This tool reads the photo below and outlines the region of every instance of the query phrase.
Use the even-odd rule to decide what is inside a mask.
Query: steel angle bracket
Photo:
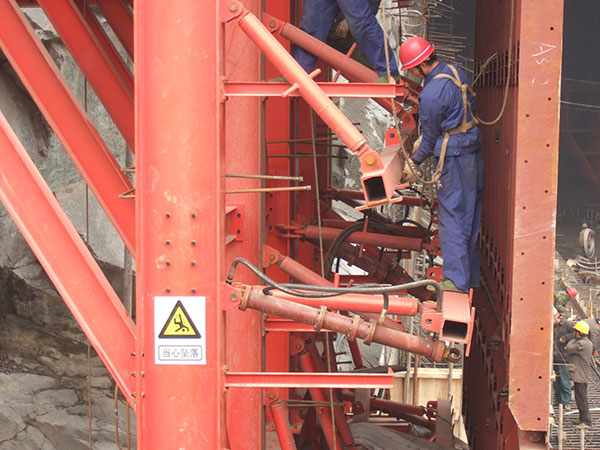
[[[421,318],[421,326],[428,330],[439,334],[440,340],[457,343],[465,345],[465,356],[469,356],[475,318],[475,309],[472,305],[472,289],[469,294],[458,292],[448,291],[444,291],[441,309],[437,307],[436,303],[430,302],[426,302],[422,304],[423,311]]]

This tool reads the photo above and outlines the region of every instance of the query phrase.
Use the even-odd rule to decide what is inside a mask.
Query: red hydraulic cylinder
[[[268,405],[270,409],[277,434],[279,443],[282,450],[297,450],[289,421],[287,412],[287,408],[285,405],[277,395],[275,391],[268,392],[269,401]],[[272,395],[275,400],[270,400]]]
[[[393,196],[402,174],[404,163],[396,149],[385,149],[381,155],[373,150],[367,145],[366,140],[351,122],[323,92],[287,51],[271,34],[262,24],[258,18],[247,11],[239,1],[231,0],[230,5],[230,10],[240,11],[238,21],[241,28],[257,45],[265,55],[282,74],[293,84],[290,90],[299,90],[302,96],[321,118],[360,159],[362,172],[361,182],[367,204],[374,205],[387,203]]]
[[[329,312],[325,310],[321,310],[273,296],[264,295],[261,290],[253,289],[245,294],[240,306],[242,309],[249,308],[315,326],[315,330],[325,329],[348,335],[351,340],[357,337],[363,339],[368,343],[376,342],[425,356],[433,361],[439,362],[445,357],[457,363],[460,353],[455,350],[449,354],[443,342],[423,338],[377,325],[375,321],[368,323],[358,317],[352,318]]]
[[[357,231],[353,233],[348,237],[347,242],[390,248],[412,251],[419,251],[423,249],[423,240],[418,238],[400,236]],[[324,242],[331,242],[340,234],[342,230],[335,228],[321,227],[321,235]],[[308,225],[301,233],[308,239],[319,239],[319,226]]]
[[[130,10],[124,2],[124,0],[97,0],[96,3],[98,7],[104,16],[128,55],[133,61],[134,55],[133,32],[133,16]]]
[[[124,85],[93,35],[76,6],[71,1],[37,0],[45,12],[65,45],[69,50],[112,119],[130,148],[134,151],[134,110],[133,97]]]
[[[121,171],[119,165],[91,122],[62,79],[50,56],[35,34],[28,21],[13,1],[0,1],[0,15],[2,22],[0,29],[0,47],[67,152],[78,170],[91,189],[99,203],[131,253],[135,255],[135,214],[133,199],[120,199],[119,195],[131,189],[131,184]]]
[[[329,406],[315,406],[322,429],[330,449],[342,449],[341,441],[340,437],[334,427]],[[311,356],[308,352],[304,351],[298,355],[303,371],[309,373],[316,372]],[[321,389],[317,388],[309,388],[312,400],[316,402],[325,403],[326,399]]]
[[[228,449],[225,427],[224,396],[224,331],[220,281],[225,278],[223,267],[226,228],[225,224],[224,113],[221,93],[223,58],[221,46],[223,29],[219,15],[219,2],[183,0],[166,4],[163,0],[148,0],[135,3],[135,13],[136,162],[136,205],[139,254],[137,260],[137,372],[138,408],[137,417],[138,449],[150,450],[183,449]],[[162,324],[169,320],[159,312],[166,306],[174,311],[180,300],[199,333],[195,339],[197,351],[191,364],[181,359],[160,359],[159,338]],[[169,346],[176,346],[181,339],[169,339]],[[258,448],[254,441],[250,439],[249,447]]]
[[[132,355],[135,348],[135,326],[115,292],[87,248],[2,114],[0,112],[0,147],[2,154],[0,161],[0,199],[11,216],[61,296],[131,405],[135,410],[135,385],[131,375],[134,371],[135,361]]]

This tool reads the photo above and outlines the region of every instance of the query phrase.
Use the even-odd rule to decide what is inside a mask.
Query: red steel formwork
[[[545,435],[548,425],[548,403],[550,395],[554,240],[557,190],[560,81],[562,45],[562,3],[519,1],[477,1],[475,48],[476,67],[496,51],[499,56],[497,62],[491,65],[476,87],[478,112],[485,120],[491,120],[500,109],[507,75],[507,64],[511,64],[510,88],[504,116],[496,125],[482,128],[486,169],[486,180],[481,238],[482,246],[482,266],[487,286],[473,300],[478,313],[471,357],[465,361],[464,397],[467,432],[474,448],[546,448]],[[508,33],[512,10],[514,14],[514,32],[511,40]],[[509,62],[509,44],[514,48]]]
[[[5,120],[1,119],[1,199],[136,412],[139,449],[274,448],[274,428],[281,448],[295,448],[291,432],[300,433],[301,416],[284,406],[295,388],[309,389],[314,400],[331,401],[328,387],[356,388],[391,387],[390,374],[338,374],[322,362],[315,346],[321,327],[375,341],[392,342],[436,360],[457,358],[440,342],[408,336],[401,325],[376,313],[389,302],[354,294],[319,303],[336,310],[341,303],[359,313],[352,318],[297,304],[320,305],[316,302],[250,287],[261,283],[253,273],[240,271],[233,285],[225,269],[241,257],[266,270],[273,280],[288,281],[288,274],[328,288],[333,283],[318,276],[320,266],[315,227],[296,225],[313,218],[317,202],[314,192],[271,190],[264,195],[252,189],[284,187],[279,180],[258,181],[239,176],[256,174],[303,176],[302,184],[321,187],[321,200],[337,195],[355,201],[355,193],[328,191],[329,166],[299,157],[299,142],[311,140],[314,120],[302,99],[277,98],[301,94],[360,158],[366,179],[375,177],[388,201],[395,189],[397,161],[382,161],[328,99],[332,95],[371,96],[381,99],[407,95],[404,88],[359,84],[339,90],[337,86],[316,85],[296,67],[259,19],[263,6],[271,16],[298,22],[299,4],[257,0],[214,2],[185,0],[168,4],[154,0],[133,3],[120,0],[95,1],[126,51],[135,62],[135,92],[127,66],[89,11],[90,2],[39,1],[136,155],[135,208],[129,195],[132,188],[13,0],[0,0],[0,45],[137,261],[137,323],[131,321]],[[482,238],[486,287],[474,293],[475,322],[470,297],[459,294],[439,298],[437,309],[403,297],[390,297],[389,307],[411,315],[423,312],[423,327],[443,336],[444,323],[459,324],[466,333],[447,337],[468,344],[475,323],[473,347],[465,363],[465,408],[470,445],[476,449],[544,447],[549,393],[552,272],[556,191],[562,11],[549,1],[478,1],[476,57],[482,61],[495,51],[500,55],[477,87],[479,113],[486,119],[498,111],[511,64],[507,107],[500,122],[483,130],[487,175]],[[424,244],[421,237],[399,238],[369,231],[367,225],[352,238],[366,249],[360,265],[374,261],[371,247],[437,248],[435,242]],[[314,408],[325,433],[322,446],[353,445],[341,408],[335,407],[334,419],[323,405]],[[168,327],[177,312],[184,314],[193,332],[181,341],[168,340]],[[332,240],[346,224],[326,207],[322,209],[332,227],[324,229],[325,241]],[[396,285],[407,280],[405,273],[393,271],[385,257],[369,272],[376,278],[381,267]],[[256,84],[257,80],[280,75],[279,69],[292,81],[292,87]],[[419,408],[416,423],[429,424],[435,407]],[[414,415],[411,405],[385,404],[381,407]],[[261,66],[261,48],[275,63]],[[328,146],[318,145],[317,150],[326,162]],[[307,414],[304,426],[314,428],[316,419]],[[65,261],[79,261],[75,276]],[[175,353],[190,353],[190,359],[172,359]],[[422,292],[424,285],[410,285],[409,292]],[[512,40],[508,33],[513,13],[515,20]],[[352,248],[341,246],[340,254],[353,254]],[[292,360],[306,372],[293,372]],[[360,366],[356,346],[350,348]]]

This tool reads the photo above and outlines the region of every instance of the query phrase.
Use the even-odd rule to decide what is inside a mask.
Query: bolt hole
[[[528,118],[530,117],[530,114],[525,114],[525,117]]]
[[[544,236],[543,235],[543,239],[546,239],[548,237]]]
[[[523,206],[522,209],[525,210],[526,208],[526,206]]]
[[[543,331],[544,329],[544,327],[540,327],[540,330]]]
[[[528,160],[524,160],[524,163],[527,164],[528,162]]]
[[[525,255],[525,252],[521,252],[521,255]]]
[[[541,284],[544,285],[545,285],[545,281],[542,281]]]
[[[521,296],[520,301],[524,301],[524,298],[522,297]]]
[[[552,27],[551,25],[550,30],[553,31],[554,29],[553,25]]]
[[[517,388],[517,392],[520,392],[522,390],[519,388]]]
[[[550,192],[547,190],[544,191],[546,194]]]
[[[547,146],[549,149],[550,145],[551,144],[546,144],[546,148]]]
[[[551,97],[547,97],[549,98],[546,100],[551,101],[552,100]]]

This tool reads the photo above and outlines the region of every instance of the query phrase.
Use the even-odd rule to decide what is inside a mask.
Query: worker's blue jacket
[[[460,89],[448,78],[441,78],[435,79],[436,75],[443,73],[453,75],[446,63],[441,60],[425,79],[424,87],[419,97],[419,118],[423,138],[418,150],[412,159],[417,165],[431,155],[439,157],[443,139],[443,132],[448,131],[460,125],[462,121],[464,108]],[[478,127],[476,126],[465,133],[461,133],[450,136],[447,148],[446,156],[454,156],[474,152],[481,148],[481,137]],[[456,67],[463,83],[468,83],[465,73],[460,68]],[[475,114],[475,103],[469,94],[472,110]],[[468,122],[472,119],[471,115],[467,114]]]
[[[465,291],[480,285],[480,276],[479,233],[484,182],[484,163],[481,150],[481,135],[476,125],[465,133],[460,133],[450,136],[437,194],[439,205],[439,237],[443,260],[443,275],[451,280],[460,290]],[[441,73],[452,74],[446,63],[440,61],[425,80],[425,86],[420,95],[419,112],[423,138],[418,150],[412,159],[418,164],[431,155],[439,158],[443,139],[443,132],[452,130],[462,123],[464,107],[460,89],[448,78],[434,78]],[[467,82],[464,72],[457,67],[461,81]],[[472,99],[470,98],[472,109],[476,109]],[[467,121],[473,119],[468,113]]]
[[[351,34],[365,54],[374,70],[381,75],[387,74],[387,68],[384,47],[384,40],[383,31],[375,16],[379,2],[374,0],[306,0],[303,9],[300,29],[314,37],[324,42],[336,18],[340,12],[346,20]],[[292,46],[292,54],[296,60],[306,72],[311,72],[316,62],[316,57],[298,46]],[[394,54],[388,44],[388,50],[391,75],[395,76],[399,74]]]

